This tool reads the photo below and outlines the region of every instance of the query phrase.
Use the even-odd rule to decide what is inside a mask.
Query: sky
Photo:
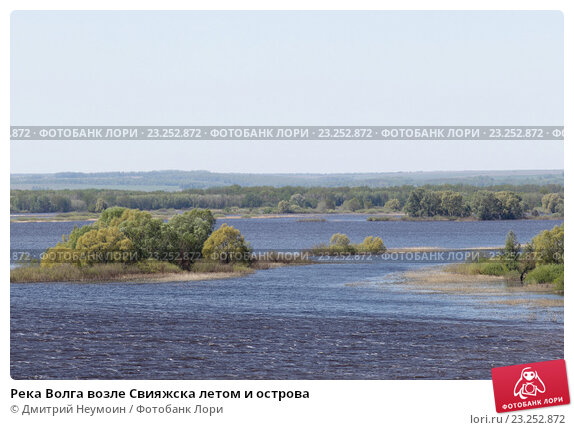
[[[365,126],[513,126],[562,126],[564,101],[563,18],[560,12],[544,11],[445,12],[333,11],[185,11],[171,12],[21,11],[11,14],[11,125],[16,126],[171,126],[288,126],[292,125]],[[563,169],[563,143],[559,141],[452,141],[448,142],[364,141],[16,141],[11,142],[11,173],[178,170],[208,170],[216,172],[277,173],[313,172],[317,173],[470,170]]]

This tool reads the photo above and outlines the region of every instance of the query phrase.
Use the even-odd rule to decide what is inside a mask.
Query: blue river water
[[[428,270],[431,263],[371,259],[269,269],[241,278],[195,282],[147,283],[56,283],[11,285],[11,376],[18,379],[490,379],[491,367],[563,358],[563,308],[494,303],[480,294],[435,294],[410,288],[402,274],[410,270]],[[388,247],[474,248],[502,246],[506,233],[512,229],[523,242],[562,221],[446,222],[367,222],[364,215],[332,215],[323,222],[298,222],[296,218],[219,220],[238,227],[255,249],[302,249],[327,240],[335,232],[347,233],[353,241],[361,241],[366,235],[379,235]],[[37,251],[52,245],[79,222],[11,223],[11,249]],[[516,292],[497,280],[501,298],[557,300],[553,293]]]

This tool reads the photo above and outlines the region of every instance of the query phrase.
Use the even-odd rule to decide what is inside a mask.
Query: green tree
[[[354,197],[350,199],[345,201],[342,207],[346,210],[354,212],[362,208],[362,204],[360,202],[357,198]]]
[[[45,195],[35,196],[36,197],[31,199],[29,206],[31,212],[36,212],[40,213],[45,212],[52,212],[53,208],[49,197]]]
[[[76,249],[77,242],[79,238],[89,231],[94,230],[94,227],[90,225],[85,225],[81,227],[74,226],[73,230],[67,237],[63,236],[61,245],[68,248],[72,249]]]
[[[527,243],[524,247],[523,251],[519,257],[517,270],[520,275],[520,279],[521,285],[524,281],[525,275],[536,267],[536,256],[534,247],[531,243]]]
[[[448,190],[440,193],[440,211],[441,215],[456,217],[465,215],[465,208],[463,202],[463,197],[461,193]]]
[[[552,213],[559,213],[561,208],[563,210],[564,201],[561,195],[557,193],[550,193],[545,195],[541,198],[543,210]]]
[[[51,205],[53,210],[57,212],[67,212],[71,210],[71,202],[70,198],[64,196],[58,195],[56,195],[51,198]]]
[[[167,255],[164,253],[166,245],[163,231],[164,227],[163,221],[159,219],[154,219],[149,212],[137,210],[128,210],[123,213],[121,217],[115,219],[113,223],[118,225],[119,228],[132,242],[139,259],[147,259],[151,258],[158,259],[166,259]]]
[[[128,209],[124,207],[119,207],[115,207],[107,208],[101,213],[98,219],[95,224],[95,227],[108,226],[112,223],[114,219],[120,218]]]
[[[241,204],[242,207],[252,208],[256,208],[262,206],[263,204],[263,200],[260,195],[254,192],[248,192],[244,197]]]
[[[191,269],[191,263],[201,256],[203,247],[205,242],[212,232],[215,225],[215,219],[210,211],[206,209],[195,209],[175,216],[167,223],[162,225],[162,238],[167,259],[172,262],[187,270]]]
[[[386,251],[386,248],[384,244],[382,239],[379,237],[367,236],[362,243],[358,245],[358,251],[364,253],[382,253]]]
[[[418,217],[431,217],[442,214],[441,209],[441,193],[423,188],[415,188],[410,194],[405,205],[404,210],[409,216]]]
[[[107,202],[103,199],[102,198],[98,198],[95,205],[95,212],[100,213],[104,211],[108,206]]]
[[[404,210],[409,216],[416,217],[422,216],[423,211],[421,207],[421,202],[426,193],[423,188],[415,188],[409,195],[404,207]]]
[[[541,232],[532,239],[532,243],[538,262],[542,264],[564,264],[564,223],[560,226],[556,226],[550,230],[545,230]]]
[[[499,201],[500,207],[500,218],[505,219],[518,219],[523,217],[523,208],[521,204],[521,198],[516,193],[508,191],[501,191],[494,194]]]
[[[47,250],[41,262],[42,266],[47,266],[64,263],[79,265],[91,265],[97,263],[124,262],[122,263],[133,262],[130,257],[133,250],[133,243],[116,227],[104,227],[97,229],[91,229],[78,236],[81,231],[81,229],[72,232],[70,240],[66,243],[60,243],[54,247]],[[75,242],[73,249],[70,245]]]
[[[398,199],[394,198],[387,201],[384,206],[384,210],[391,212],[397,212],[401,210],[401,207],[400,202]]]
[[[107,227],[94,230],[90,230],[78,238],[75,250],[85,252],[86,258],[81,260],[82,264],[86,264],[114,262],[130,262],[130,257],[129,252],[133,250],[133,243],[116,227]]]
[[[334,200],[330,197],[329,197],[322,199],[318,202],[317,206],[317,210],[321,212],[326,212],[330,210],[334,210],[336,207]]]
[[[284,200],[283,200],[278,203],[277,208],[279,213],[290,213],[291,211],[291,206],[288,201]]]
[[[346,234],[336,233],[331,236],[329,243],[329,247],[333,250],[340,252],[348,252],[351,248],[350,244],[350,240]]]
[[[520,256],[520,252],[521,246],[514,232],[511,229],[506,236],[505,246],[501,253],[501,256],[507,269],[511,271],[518,270],[519,265],[518,263]]]
[[[295,193],[297,194],[294,194],[290,197],[289,202],[291,205],[295,205],[301,208],[303,208],[305,205],[305,199],[303,195],[299,193]]]
[[[422,216],[431,217],[440,214],[440,209],[441,201],[439,193],[431,190],[425,190],[424,194],[420,202],[420,210]]]
[[[245,241],[239,230],[226,224],[222,224],[219,228],[212,233],[207,239],[202,249],[202,254],[205,259],[217,260],[224,263],[249,263],[251,259],[251,249],[248,242]]]
[[[495,193],[490,191],[481,190],[474,194],[472,201],[472,209],[476,216],[481,220],[491,220],[500,219],[502,210],[501,204],[500,200],[496,197]]]

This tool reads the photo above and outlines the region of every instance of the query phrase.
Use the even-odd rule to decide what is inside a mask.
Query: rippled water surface
[[[563,308],[543,308],[526,305],[493,304],[479,295],[430,294],[411,289],[401,276],[405,271],[425,269],[422,263],[377,261],[351,261],[265,270],[239,279],[153,284],[11,284],[11,375],[18,379],[257,379],[490,379],[490,367],[563,358]],[[551,221],[462,222],[365,222],[365,216],[328,216],[326,222],[306,223],[290,219],[237,219],[225,221],[239,228],[256,249],[300,249],[328,240],[331,234],[342,231],[358,242],[368,235],[380,235],[390,247],[427,246],[457,248],[499,246],[511,228],[522,242],[559,222]],[[42,249],[53,244],[76,223],[15,223],[11,225],[11,248],[16,249]],[[507,296],[521,299],[558,298],[551,294],[516,293],[501,283],[499,288]]]

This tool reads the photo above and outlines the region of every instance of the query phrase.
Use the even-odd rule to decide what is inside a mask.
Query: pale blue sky
[[[104,12],[48,12],[16,12],[12,15],[11,78],[11,124],[17,126],[34,125],[388,125],[563,125],[563,21],[560,12]],[[352,172],[563,168],[563,142],[215,142],[34,142],[18,141],[11,143],[11,172],[108,171],[181,169],[226,172]]]

